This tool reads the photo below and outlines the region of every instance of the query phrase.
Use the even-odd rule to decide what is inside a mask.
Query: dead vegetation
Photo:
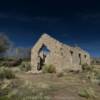
[[[42,72],[45,73],[56,73],[56,69],[54,65],[44,65],[43,68]]]
[[[23,63],[19,66],[15,67],[14,68],[18,69],[20,70],[18,71],[13,70],[13,68],[13,67],[9,67],[2,66],[0,69],[0,76],[2,80],[0,80],[0,100],[99,100],[100,98],[100,71],[99,66],[97,67],[96,65],[91,67],[92,66],[83,65],[83,71],[78,73],[68,72],[68,71],[56,73],[56,70],[54,66],[52,65],[45,65],[45,67],[43,69],[45,73],[34,73],[28,72],[26,71],[30,70],[30,66],[29,62],[21,62]],[[22,66],[22,71],[21,69]]]
[[[7,79],[11,79],[15,78],[15,74],[9,69],[4,67],[1,67],[0,70],[0,80]]]

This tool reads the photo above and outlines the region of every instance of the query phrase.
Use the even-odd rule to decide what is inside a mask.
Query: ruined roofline
[[[87,54],[90,54],[85,50],[83,49],[78,46],[77,47],[73,47],[76,49]]]
[[[48,38],[47,37],[54,40],[55,41],[56,41],[62,44],[61,42],[51,36],[46,33],[45,33],[41,35],[40,40],[42,38],[46,38],[44,37]]]
[[[76,47],[68,45],[59,41],[46,33],[45,33],[41,35],[40,39],[47,38],[52,39],[54,41],[58,42],[60,45],[68,47],[72,49],[76,49],[80,51],[80,52],[84,52],[84,53],[88,54],[88,52],[79,47]]]
[[[40,39],[43,38],[47,37],[46,38],[48,37],[49,39],[53,39],[52,40],[57,42],[61,45],[66,45],[64,46],[72,47],[68,45],[63,43],[51,36],[46,33],[45,33],[41,35]]]

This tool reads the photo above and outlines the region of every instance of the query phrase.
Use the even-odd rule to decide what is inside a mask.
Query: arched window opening
[[[70,51],[71,57],[71,63],[73,63],[73,51]]]
[[[84,54],[84,58],[87,58],[86,54],[85,56]]]
[[[70,51],[71,56],[73,56],[73,51]]]
[[[81,66],[81,54],[79,52],[79,63]]]

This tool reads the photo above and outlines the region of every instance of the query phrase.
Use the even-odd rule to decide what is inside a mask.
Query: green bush
[[[0,61],[4,61],[5,59],[2,57],[0,57]]]
[[[95,73],[95,77],[98,82],[98,85],[100,85],[100,71],[96,71]]]
[[[90,87],[89,88],[85,88],[79,92],[79,96],[89,99],[95,99],[96,97],[94,90]]]
[[[82,70],[85,71],[93,71],[94,67],[94,66],[86,64],[83,64],[82,66]]]
[[[59,72],[58,74],[57,72],[57,77],[63,77],[64,75],[64,73],[63,72]]]
[[[52,65],[44,65],[43,68],[43,73],[56,73],[56,68]]]
[[[25,71],[26,72],[31,70],[31,67],[30,63],[27,62],[23,62],[20,66],[20,70],[23,71]]]
[[[0,67],[4,66],[4,63],[2,62],[0,62]]]
[[[1,95],[0,100],[11,100],[6,96],[2,96]]]
[[[100,73],[99,73],[96,78],[99,80],[100,80]]]
[[[10,79],[15,78],[15,74],[9,69],[4,67],[1,67],[0,70],[0,79]]]
[[[89,95],[86,90],[82,90],[79,92],[79,96],[86,98],[89,98]]]

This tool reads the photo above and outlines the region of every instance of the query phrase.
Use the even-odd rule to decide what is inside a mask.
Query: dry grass
[[[43,73],[56,73],[56,69],[55,66],[51,65],[44,65],[43,68]]]
[[[11,79],[15,78],[15,74],[8,68],[2,67],[0,67],[0,78],[1,80],[6,79]]]
[[[2,95],[0,96],[0,100],[100,100],[100,86],[94,83],[91,83],[85,75],[86,73],[85,74],[81,73],[76,74],[74,73],[67,73],[63,75],[61,74],[63,73],[59,73],[58,77],[57,74],[53,73],[52,74],[48,73],[42,74],[44,73],[37,74],[21,72],[17,72],[16,74],[17,78],[12,80],[6,80],[2,82],[1,81],[0,88],[0,95],[2,91]]]

